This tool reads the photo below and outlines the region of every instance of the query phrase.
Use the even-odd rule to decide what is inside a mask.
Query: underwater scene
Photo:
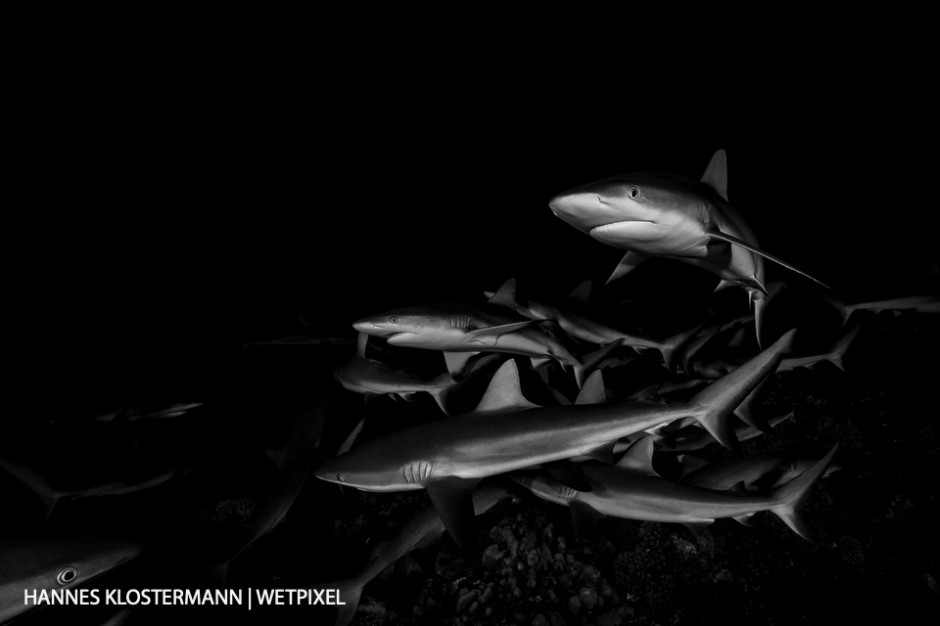
[[[433,118],[403,105],[374,120],[336,109],[332,127],[253,124],[239,132],[212,107],[143,127],[131,116],[98,134],[66,121],[48,132],[56,157],[37,152],[34,159],[62,176],[32,181],[43,201],[72,207],[59,219],[37,208],[21,216],[29,250],[13,275],[9,401],[0,436],[0,624],[165,624],[176,618],[262,624],[413,625],[826,624],[868,618],[924,623],[939,594],[940,469],[937,382],[940,378],[940,259],[929,222],[928,171],[891,128],[862,137],[821,110],[763,125],[712,125],[697,117],[632,126],[579,115],[556,124],[511,107],[476,118],[468,105]]]

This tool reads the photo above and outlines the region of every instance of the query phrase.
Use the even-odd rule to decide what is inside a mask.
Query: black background
[[[600,81],[565,68],[539,83],[515,65],[491,71],[450,72],[392,61],[364,69],[318,62],[298,74],[269,65],[212,64],[204,59],[180,72],[153,64],[116,69],[80,65],[33,77],[13,98],[22,114],[8,128],[15,138],[6,237],[12,254],[7,268],[16,376],[14,387],[29,411],[43,412],[45,402],[69,407],[84,396],[105,401],[114,390],[212,379],[231,342],[293,334],[342,335],[356,318],[400,306],[476,295],[515,275],[565,290],[587,277],[602,279],[620,256],[553,217],[546,204],[555,193],[618,172],[657,170],[699,177],[716,148],[728,150],[730,200],[752,224],[763,247],[824,280],[848,300],[902,295],[936,289],[933,219],[936,209],[932,146],[936,144],[934,105],[919,70],[823,64],[725,80],[671,70],[660,85],[629,67]],[[785,271],[769,267],[769,278],[786,278]]]

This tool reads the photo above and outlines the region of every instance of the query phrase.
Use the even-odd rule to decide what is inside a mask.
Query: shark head
[[[50,591],[78,586],[97,576],[105,573],[138,555],[142,550],[142,545],[115,539],[36,537],[0,542],[0,623],[28,609],[23,600],[25,590]]]
[[[418,307],[400,309],[361,319],[353,323],[353,327],[361,333],[384,338],[392,345],[411,346],[434,346],[439,341],[462,336],[469,325],[469,319],[458,314],[431,306]]]
[[[401,458],[400,449],[396,446],[379,450],[369,441],[339,456],[325,462],[314,472],[318,479],[366,491],[397,491],[422,489],[425,481],[430,478],[433,466],[431,462]]]
[[[694,188],[695,183],[676,176],[652,173],[637,173],[624,175],[588,184],[557,196],[550,201],[549,205],[554,214],[572,226],[601,242],[615,247],[660,253],[664,251],[672,252],[676,237],[702,237],[704,216],[707,220],[709,206]],[[666,245],[662,245],[660,239],[666,239]]]

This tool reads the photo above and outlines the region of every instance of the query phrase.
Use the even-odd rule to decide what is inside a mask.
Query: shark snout
[[[621,220],[614,206],[601,194],[594,192],[577,192],[558,195],[549,202],[549,207],[555,215],[577,229],[587,233],[593,228]]]

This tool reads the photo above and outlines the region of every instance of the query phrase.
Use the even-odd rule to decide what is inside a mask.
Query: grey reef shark
[[[609,279],[608,283],[630,272],[649,257],[663,257],[675,259],[706,269],[721,278],[717,289],[734,285],[746,289],[755,314],[755,323],[759,344],[766,295],[763,258],[769,259],[824,286],[820,281],[760,249],[752,229],[728,201],[727,157],[724,150],[717,150],[700,181],[676,174],[662,173],[638,173],[626,174],[588,184],[556,196],[549,203],[552,212],[567,223],[602,243],[628,251]]]
[[[616,440],[690,416],[729,449],[738,447],[731,420],[733,411],[762,380],[775,369],[784,353],[790,349],[796,330],[791,330],[762,352],[725,377],[708,386],[685,403],[672,406],[642,402],[610,404],[597,403],[547,407],[536,406],[522,395],[516,361],[507,361],[494,376],[475,411],[448,419],[419,425],[378,436],[321,465],[314,474],[323,480],[368,491],[387,492],[426,489],[452,538],[464,549],[472,549],[475,538],[472,492],[483,478],[588,454],[611,461]]]

